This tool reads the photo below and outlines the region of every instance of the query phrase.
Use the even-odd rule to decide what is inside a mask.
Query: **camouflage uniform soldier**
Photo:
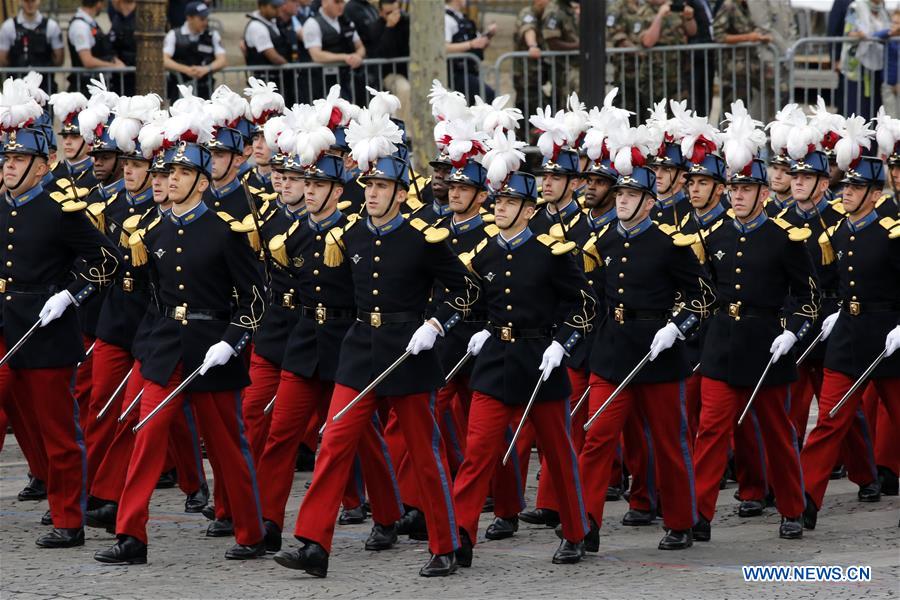
[[[554,51],[563,51],[578,50],[580,46],[578,17],[573,6],[574,2],[570,0],[552,0],[543,13],[541,21],[542,38],[546,41],[548,49]],[[579,86],[578,74],[579,70],[578,59],[570,57],[558,57],[549,62],[550,73],[548,78],[552,80],[553,85],[549,90],[545,89],[545,93],[549,98],[549,103],[556,109],[563,108],[566,99],[572,91],[577,91]]]
[[[731,52],[725,50],[721,60],[722,100],[723,106],[727,106],[736,99],[743,98],[753,109],[759,105],[758,98],[746,98],[750,89],[759,91],[761,82],[760,56],[755,48],[739,48]],[[772,36],[757,29],[746,0],[724,0],[715,17],[713,23],[715,42],[727,44],[756,43],[771,43]],[[758,117],[758,110],[751,111]]]
[[[522,8],[517,17],[514,36],[514,50],[518,52],[528,52],[528,56],[516,59],[513,64],[513,79],[516,92],[516,106],[525,114],[531,114],[542,104],[540,94],[541,84],[548,76],[548,68],[541,60],[541,51],[546,49],[546,44],[543,38],[543,30],[539,26],[548,0],[534,0],[530,5]]]
[[[608,14],[607,23],[609,43],[614,47],[651,48],[658,46],[684,45],[695,32],[697,27],[691,6],[685,5],[683,12],[673,12],[668,0],[616,0]],[[616,73],[616,84],[621,88],[624,107],[635,112],[642,120],[646,110],[662,98],[682,99],[689,97],[690,79],[685,73],[691,69],[690,56],[680,52],[642,53],[629,53],[615,57]]]

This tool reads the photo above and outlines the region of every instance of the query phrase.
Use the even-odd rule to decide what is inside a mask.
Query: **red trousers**
[[[738,483],[738,497],[742,500],[764,500],[769,492],[768,469],[766,446],[763,435],[763,426],[756,412],[752,411],[748,414],[743,426],[734,428],[732,435],[735,470],[735,476]]]
[[[659,482],[659,488],[665,508],[664,521],[666,527],[675,530],[689,530],[697,520],[697,510],[694,479],[694,468],[687,421],[685,387],[684,382],[667,382],[654,384],[637,384],[629,386],[609,405],[588,431],[580,462],[581,472],[593,474],[585,484],[585,502],[591,515],[597,524],[601,524],[610,472],[617,444],[630,412],[637,411],[642,415],[650,434]],[[591,378],[590,413],[594,414],[618,385],[594,374]]]
[[[524,411],[524,406],[508,406],[496,399],[476,391],[473,395],[469,413],[466,458],[461,467],[454,485],[454,497],[459,513],[459,527],[467,532],[471,541],[476,543],[478,522],[497,460],[502,457],[507,447],[504,434],[512,419],[518,421]],[[582,498],[577,456],[570,437],[569,401],[564,400],[534,403],[529,418],[544,452],[547,468],[542,472],[541,481],[548,479],[557,492],[561,506],[560,515],[564,537],[571,542],[580,542],[589,529]]]
[[[445,554],[459,547],[457,526],[445,450],[434,415],[435,395],[426,393],[377,398],[374,393],[367,395],[337,422],[332,420],[333,415],[349,404],[359,391],[336,383],[329,409],[328,418],[311,485],[302,503],[295,528],[295,534],[298,538],[319,543],[330,553],[338,507],[357,448],[372,424],[372,417],[380,400],[389,402],[396,415],[406,443],[418,486],[421,508],[425,514],[429,538],[429,549],[434,554]]]
[[[870,425],[870,430],[874,435],[876,464],[889,469],[896,475],[900,470],[900,436],[896,436],[897,424],[892,422],[884,403],[880,402],[876,387],[870,382],[866,387],[863,397],[864,410],[867,421]]]
[[[801,456],[806,490],[817,507],[821,508],[832,468],[840,453],[842,442],[857,416],[857,410],[862,400],[864,390],[858,390],[837,413],[833,419],[828,414],[854,383],[855,379],[837,371],[826,369],[819,406],[818,420],[805,445]],[[900,379],[880,379],[871,381],[895,426],[895,434],[900,428]]]
[[[192,402],[196,411],[198,423],[209,453],[228,466],[218,483],[225,486],[231,499],[236,542],[247,545],[259,543],[264,535],[254,466],[243,430],[239,390],[219,392],[196,392],[188,394],[186,400]],[[167,442],[171,423],[182,410],[183,403],[176,400],[168,404],[136,434],[133,452],[119,506],[117,522],[117,534],[128,534],[147,544],[146,524],[149,518],[149,502],[165,460],[165,454],[158,449]],[[182,366],[178,365],[165,387],[147,380],[140,408],[141,419],[148,414],[182,381]]]
[[[702,383],[702,404],[700,425],[696,444],[697,490],[699,514],[710,520],[714,517],[720,481],[726,465],[728,446],[739,415],[743,411],[752,391],[749,387],[734,387],[722,381],[704,377]],[[769,463],[778,467],[767,470],[779,512],[786,517],[799,517],[804,507],[802,479],[796,433],[789,417],[790,403],[790,385],[778,385],[761,387],[750,411],[758,420]],[[749,418],[742,423],[741,428],[751,427]]]
[[[437,392],[435,412],[435,417],[440,429],[442,438],[446,444],[448,462],[451,474],[455,474],[464,460],[465,452],[466,420],[459,407],[464,404],[468,405],[471,401],[471,392],[468,388],[468,382],[463,377],[455,377]]]
[[[32,476],[46,482],[48,475],[47,455],[42,442],[37,416],[33,410],[28,410],[27,406],[21,409],[22,403],[17,396],[15,390],[9,390],[0,403],[3,413],[16,436],[16,440],[24,455]],[[0,429],[0,451],[2,449],[6,433],[6,422]],[[0,394],[4,394],[5,390],[0,389]]]
[[[699,372],[695,372],[685,381],[686,387],[686,402],[691,445],[694,445],[698,428],[701,408],[701,381],[702,377]]]
[[[74,395],[79,407],[79,423],[83,431],[85,431],[89,414],[89,405],[91,397],[92,377],[93,353],[86,356],[85,360],[80,364],[75,372],[72,382],[73,388],[72,392]],[[82,335],[84,347],[87,353],[94,344],[96,340],[92,336]]]
[[[72,367],[41,369],[11,369],[8,364],[0,368],[0,406],[9,414],[30,413],[26,420],[34,425],[47,460],[46,482],[49,505],[54,526],[58,528],[78,528],[83,526],[83,513],[82,508],[85,497],[84,481],[85,473],[85,454],[84,441],[78,418],[78,406],[71,393]],[[0,357],[7,353],[5,340],[0,335]]]
[[[258,464],[259,480],[264,483],[261,488],[262,513],[265,518],[283,527],[285,508],[293,480],[295,459],[308,422],[318,420],[318,412],[326,412],[335,384],[317,378],[305,379],[287,371],[282,371],[266,445]],[[351,474],[352,484],[344,488],[345,502],[351,502],[349,508],[359,506],[364,498],[361,481],[356,481],[356,476],[361,472],[366,474],[374,521],[383,525],[393,524],[402,514],[402,506],[396,486],[393,482],[392,467],[373,415],[371,424],[362,434],[358,456],[359,468],[353,468]],[[327,477],[321,473],[317,477]]]
[[[102,420],[97,421],[97,416],[109,400],[113,393],[128,374],[135,360],[127,350],[97,339],[94,348],[92,364],[98,367],[92,371],[92,383],[90,387],[90,399],[85,428],[85,435],[87,454],[88,489],[90,489],[96,472],[102,460],[113,441],[117,427],[117,419],[124,408],[122,401],[124,391],[117,396]]]
[[[621,437],[621,441],[615,451],[611,480],[615,475],[615,466],[617,461],[626,465],[631,475],[631,483],[629,497],[629,508],[646,512],[655,512],[658,507],[659,496],[657,460],[650,426],[644,415],[636,410],[631,410],[625,421]]]
[[[494,515],[503,518],[509,518],[516,517],[526,506],[525,489],[531,453],[535,440],[535,435],[533,426],[530,420],[525,423],[516,444],[516,449],[512,454],[507,464],[503,465],[500,459],[496,460],[490,486],[494,501]],[[519,419],[512,415],[504,435],[507,446],[511,442],[515,429],[519,423]]]
[[[791,406],[790,417],[796,429],[801,448],[806,437],[809,413],[813,397],[820,398],[823,376],[823,369],[820,364],[815,364],[810,361],[798,367],[798,380],[791,384]]]
[[[278,366],[252,351],[250,359],[249,375],[252,383],[242,391],[243,399],[242,409],[247,438],[254,460],[258,463],[266,444],[272,413],[264,414],[264,409],[275,396],[280,384],[281,376],[281,370]]]

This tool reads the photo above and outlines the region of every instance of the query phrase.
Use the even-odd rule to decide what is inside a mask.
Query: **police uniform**
[[[481,88],[480,67],[480,62],[484,60],[484,49],[472,48],[465,53],[477,56],[478,60],[467,58],[458,58],[450,61],[448,68],[450,79],[450,88],[463,93],[470,103],[474,103],[474,96],[480,93]],[[454,44],[474,40],[479,35],[476,23],[462,13],[450,8],[445,8],[445,42]],[[494,90],[485,84],[484,89],[485,101],[489,103],[494,100]]]
[[[236,544],[226,554],[227,558],[246,559],[264,554],[262,521],[259,513],[255,474],[241,426],[239,390],[249,383],[243,355],[264,312],[263,286],[254,257],[239,223],[229,223],[201,202],[182,215],[172,214],[139,234],[145,249],[160,314],[148,336],[150,343],[140,369],[146,381],[140,407],[141,418],[149,414],[182,380],[205,362],[204,351],[226,343],[234,355],[225,365],[214,367],[185,388],[185,398],[195,405],[199,423],[209,454],[228,467],[216,472],[227,489],[233,513]],[[94,555],[100,562],[146,562],[147,527],[149,501],[166,457],[157,450],[161,441],[168,438],[170,421],[181,409],[179,403],[170,403],[138,431],[115,526],[120,541],[110,549]],[[195,177],[210,177],[210,155],[207,148],[182,141],[169,162],[197,171]]]
[[[838,458],[842,443],[854,420],[865,388],[861,387],[832,418],[829,413],[866,369],[885,348],[885,338],[900,322],[900,227],[892,217],[883,217],[875,210],[861,218],[848,214],[846,219],[829,228],[827,237],[822,235],[819,241],[825,251],[826,262],[836,264],[839,281],[840,312],[828,338],[818,420],[803,449],[802,460],[807,499],[804,525],[810,529],[816,526],[816,514],[822,505],[831,470]],[[881,361],[869,377],[896,429],[900,421],[900,354],[895,353]],[[862,157],[861,161],[847,171],[844,182],[879,189],[884,185],[884,165],[875,157]]]
[[[220,36],[217,32],[208,28],[198,35],[193,33],[185,23],[181,27],[168,31],[164,45],[172,44],[171,59],[179,64],[191,66],[208,66],[214,61],[221,46]],[[213,78],[211,74],[199,79],[186,79],[184,75],[171,71],[167,75],[167,96],[172,103],[180,97],[177,87],[178,84],[190,83],[194,88],[194,95],[204,98],[210,98],[212,91]]]
[[[90,224],[84,213],[85,204],[58,192],[51,195],[39,185],[13,198],[8,192],[0,206],[0,234],[3,259],[0,263],[0,311],[2,330],[0,354],[4,355],[33,325],[48,298],[65,290],[76,305],[110,283],[119,263],[118,251]],[[67,309],[59,318],[38,329],[0,371],[0,388],[3,392],[2,404],[5,408],[16,398],[23,401],[13,410],[31,413],[46,455],[53,458],[48,465],[47,489],[54,529],[37,541],[41,547],[65,547],[83,544],[83,515],[81,501],[84,490],[83,449],[79,444],[80,433],[76,409],[69,386],[74,365],[85,357],[75,310]],[[32,128],[11,132],[3,147],[4,152],[47,158],[48,150],[44,134]]]
[[[726,222],[705,236],[707,260],[715,277],[721,306],[713,316],[707,330],[700,362],[702,410],[695,449],[699,522],[694,531],[695,539],[706,541],[710,537],[709,521],[714,515],[721,477],[727,461],[727,448],[736,415],[741,412],[770,359],[773,340],[789,333],[798,341],[803,341],[809,333],[818,314],[819,296],[815,270],[803,240],[810,236],[808,230],[795,228],[785,221],[768,217],[764,211],[748,223]],[[803,503],[796,433],[788,415],[787,400],[790,385],[797,377],[794,353],[789,352],[773,363],[750,411],[751,419],[759,421],[768,462],[782,466],[770,472],[778,509],[783,516],[780,536],[798,538],[803,532],[797,526]],[[755,158],[747,168],[731,176],[730,182],[767,185],[766,164]],[[741,427],[750,428],[746,421]]]
[[[80,37],[89,36],[89,48],[91,55],[98,59],[108,61],[114,60],[116,53],[115,48],[109,35],[100,28],[100,26],[94,18],[79,8],[70,22],[68,29],[68,46],[70,59],[73,67],[84,67],[73,40],[74,27],[81,32]],[[79,91],[86,94],[91,77],[80,73],[73,73],[68,76],[69,91]]]
[[[354,23],[343,14],[334,19],[325,16],[320,9],[304,22],[303,34],[305,50],[316,46],[316,41],[321,50],[339,54],[354,54],[357,42],[361,42],[359,34]],[[341,95],[349,101],[355,98],[359,101],[366,96],[361,76],[366,72],[362,69],[352,69],[346,65],[328,68],[317,68],[310,71],[313,98],[325,97],[331,86],[337,83],[341,84]]]
[[[47,17],[38,10],[35,21],[27,21],[24,12],[20,10],[17,15],[7,19],[0,28],[0,50],[5,51],[9,67],[25,68],[54,67],[53,55],[55,50],[62,50],[64,46],[62,33],[57,20]],[[55,79],[52,75],[43,79],[42,89],[50,95],[56,91]]]
[[[110,13],[110,27],[109,38],[116,56],[127,66],[136,67],[137,55],[136,24],[136,9],[128,15],[124,15],[114,8]],[[116,86],[120,94],[128,96],[135,94],[135,73],[127,73],[114,75],[120,86]]]
[[[542,106],[538,66],[541,65],[546,77],[546,66],[542,65],[542,61],[524,57],[515,60],[513,66],[513,80],[516,93],[516,106],[526,115],[534,113],[537,107]],[[526,52],[530,49],[525,40],[525,34],[529,31],[534,31],[537,47],[546,51],[546,44],[543,38],[543,30],[540,26],[541,15],[535,13],[533,6],[529,5],[523,7],[518,14],[515,25],[514,40],[514,52]]]
[[[290,41],[282,35],[282,31],[278,26],[276,19],[263,19],[258,10],[245,15],[248,20],[242,36],[246,46],[245,59],[247,65],[267,65],[272,64],[260,49],[254,40],[248,39],[248,31],[253,25],[258,30],[261,39],[263,29],[268,34],[270,46],[283,58],[290,62],[291,48]],[[259,72],[259,78],[280,81],[282,71]]]

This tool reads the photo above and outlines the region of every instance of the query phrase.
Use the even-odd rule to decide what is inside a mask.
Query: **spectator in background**
[[[840,64],[842,73],[846,80],[844,115],[856,114],[869,119],[874,117],[881,104],[881,86],[883,81],[885,62],[885,46],[872,38],[877,38],[878,33],[891,29],[891,20],[882,0],[855,0],[848,9],[843,36],[861,40],[857,42],[847,42],[842,45]]]
[[[313,15],[315,11],[312,6],[312,0],[297,0],[297,11],[295,17],[295,28],[298,29],[298,35],[302,35],[300,30],[307,19]]]
[[[285,39],[277,21],[280,7],[284,4],[286,0],[257,0],[257,10],[247,15],[248,21],[244,31],[241,49],[244,53],[247,65],[255,66],[260,65],[282,65],[288,63],[291,51],[290,40]],[[283,87],[282,70],[256,71],[255,76],[278,83],[279,91],[283,93]]]
[[[542,84],[548,77],[547,66],[541,62],[542,51],[547,49],[543,36],[543,30],[540,26],[541,18],[550,0],[532,0],[531,4],[522,8],[517,17],[513,39],[515,52],[528,52],[528,57],[516,58],[513,63],[513,83],[516,94],[516,106],[526,115],[532,115],[538,107],[542,106],[541,95]]]
[[[111,0],[111,17],[110,40],[113,45],[116,55],[126,66],[136,66],[137,49],[135,36],[136,26],[136,0]],[[135,94],[135,73],[127,73],[115,82],[120,82],[125,94],[130,96]]]
[[[377,43],[377,39],[374,35],[373,27],[375,23],[379,18],[379,10],[368,0],[347,0],[344,10],[344,17],[353,23],[360,38],[366,49],[367,56],[371,56],[374,48]]]
[[[549,50],[566,52],[579,49],[580,45],[578,18],[576,12],[580,4],[572,0],[553,0],[543,12],[540,23],[542,36]],[[556,109],[564,108],[567,99],[572,91],[577,91],[578,87],[579,64],[577,56],[559,56],[551,59],[547,65],[551,72],[547,75],[552,81],[549,88],[550,104]]]
[[[690,53],[690,63],[693,67],[688,77],[691,81],[691,90],[692,96],[689,103],[698,115],[708,116],[711,108],[713,87],[715,78],[717,59],[716,50],[697,50]],[[715,42],[713,30],[713,10],[716,0],[686,0],[686,4],[692,8],[697,26],[696,34],[688,37],[688,44],[711,44]]]
[[[171,29],[166,35],[163,42],[163,58],[164,66],[169,72],[167,79],[167,95],[171,102],[179,98],[177,84],[188,84],[193,87],[195,95],[206,98],[210,97],[213,87],[212,73],[227,66],[226,50],[222,47],[220,32],[209,29],[208,22],[210,12],[206,3],[199,1],[193,1],[186,8],[186,22],[179,27]]]
[[[729,107],[732,102],[742,98],[756,118],[761,118],[761,112],[764,100],[759,93],[751,94],[751,90],[760,92],[762,73],[759,54],[755,48],[735,49],[733,53],[723,52],[720,74],[722,85],[722,107]],[[772,36],[758,28],[751,15],[747,0],[724,0],[714,19],[714,28],[715,38],[718,43],[735,45],[748,43],[765,44],[772,42]],[[746,88],[749,82],[750,89]]]
[[[900,40],[889,40],[887,49],[884,82],[882,89],[883,103],[887,115],[900,116]],[[900,36],[900,7],[891,14],[891,29],[880,31],[877,35],[883,39]]]
[[[103,10],[104,0],[81,0],[81,4],[70,22],[68,29],[68,41],[71,63],[74,68],[82,67],[99,71],[104,69],[125,67],[124,63],[116,56],[115,49],[108,35],[100,27],[96,20],[96,16]],[[80,91],[86,94],[89,81],[96,74],[84,74],[74,73],[69,75],[69,91]]]
[[[843,37],[847,11],[853,0],[834,0],[830,11],[828,15],[826,33],[827,37],[836,38]],[[831,47],[831,57],[834,70],[839,73],[837,89],[833,93],[834,95],[831,103],[837,107],[837,112],[844,115],[844,100],[845,78],[840,73],[840,56],[841,44],[833,44]]]
[[[294,19],[297,13],[298,5],[296,0],[285,0],[279,8],[275,21],[280,34],[287,62],[295,64],[301,62],[301,54],[300,50],[303,46],[300,35],[296,29]],[[308,89],[301,89],[300,81],[297,69],[286,69],[281,71],[280,87],[287,106],[291,106],[298,101],[308,102]],[[304,76],[302,87],[307,88],[306,80]],[[306,58],[307,54],[304,48],[302,59]]]
[[[465,94],[470,104],[474,102],[474,96],[481,92],[480,63],[484,58],[484,50],[489,46],[498,26],[494,22],[483,34],[479,33],[476,24],[462,12],[467,6],[468,0],[445,0],[445,41],[447,54],[460,53],[474,54],[479,59],[459,58],[449,61],[450,88]],[[491,103],[495,96],[494,89],[484,84],[484,100]]]
[[[40,10],[41,0],[20,0],[18,14],[5,20],[0,28],[0,67],[49,67],[62,65],[64,58],[64,46],[62,32],[57,21],[42,14]],[[51,94],[57,90],[53,76],[45,76],[42,85],[45,91]]]
[[[303,38],[305,46],[313,61],[319,63],[343,63],[339,68],[337,77],[326,73],[324,69],[311,73],[313,93],[314,98],[323,97],[334,83],[341,83],[342,97],[360,104],[365,103],[366,96],[362,79],[357,74],[366,55],[366,50],[354,25],[343,13],[345,8],[344,0],[322,0],[320,9],[303,25]]]
[[[372,28],[373,37],[379,42],[367,54],[374,58],[394,59],[410,57],[410,19],[408,14],[402,11],[398,0],[379,0],[379,16]],[[381,84],[384,89],[398,96],[401,102],[401,106],[398,118],[409,123],[411,118],[411,92],[408,80],[408,64],[404,62],[381,66],[380,72],[383,76]]]

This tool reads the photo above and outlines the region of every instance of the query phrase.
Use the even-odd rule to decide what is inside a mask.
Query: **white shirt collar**
[[[39,11],[37,13],[35,19],[30,21],[25,18],[24,12],[20,9],[16,17],[16,21],[20,24],[27,25],[36,25],[40,23],[43,18],[43,14]]]
[[[76,16],[79,16],[88,22],[92,25],[96,26],[97,23],[94,17],[87,13],[82,8],[78,8],[76,12]]]
[[[320,6],[319,13],[324,20],[336,30],[340,32],[340,24],[338,19],[330,17],[324,13],[323,9]]]

